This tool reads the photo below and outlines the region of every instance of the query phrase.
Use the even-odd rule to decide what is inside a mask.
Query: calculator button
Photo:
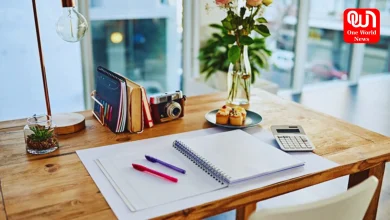
[[[301,138],[303,142],[307,142],[307,139],[303,136],[301,136]]]

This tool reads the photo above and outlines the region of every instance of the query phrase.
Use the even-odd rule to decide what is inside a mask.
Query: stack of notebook
[[[130,210],[135,211],[167,203],[224,188],[265,175],[304,165],[304,163],[270,145],[263,142],[241,130],[236,130],[200,137],[173,141],[170,150],[149,152],[98,159],[97,164]],[[161,178],[141,172],[132,168],[132,163],[136,163],[178,179],[178,183],[173,183]],[[185,175],[158,164],[149,162],[145,158],[145,154],[152,156],[182,169],[186,170]]]
[[[126,129],[133,133],[137,133],[142,132],[144,128],[144,124],[148,127],[153,126],[153,121],[151,121],[151,115],[148,101],[147,100],[145,89],[138,84],[118,74],[99,66],[97,69],[96,80],[96,89],[93,95],[95,101],[93,113],[98,120],[103,124],[108,126],[110,130],[116,133],[124,132]]]

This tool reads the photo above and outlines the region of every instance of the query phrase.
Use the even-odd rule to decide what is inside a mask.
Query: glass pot
[[[251,73],[251,68],[248,55],[248,46],[242,46],[239,60],[235,64],[231,63],[229,67],[228,78],[227,82],[228,90],[228,97],[226,102],[231,104],[238,105],[244,105],[249,104],[250,99]]]
[[[33,154],[45,154],[53,152],[59,148],[59,143],[56,135],[54,130],[55,126],[52,121],[51,116],[45,115],[35,115],[27,119],[27,124],[24,128],[24,135],[26,147],[26,152]]]

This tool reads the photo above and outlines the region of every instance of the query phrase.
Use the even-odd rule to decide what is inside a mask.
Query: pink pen
[[[174,177],[167,175],[151,169],[141,165],[137,164],[132,164],[133,168],[139,171],[143,172],[147,172],[158,176],[168,180],[172,182],[177,183],[178,181],[178,179]]]

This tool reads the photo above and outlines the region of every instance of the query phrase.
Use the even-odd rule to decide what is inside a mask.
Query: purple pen
[[[183,169],[177,167],[173,165],[167,163],[156,158],[146,155],[145,154],[145,158],[149,161],[154,163],[158,163],[171,169],[181,173],[184,174],[187,172]]]

